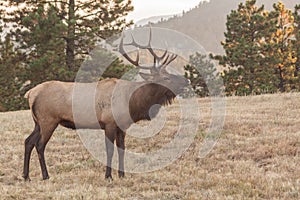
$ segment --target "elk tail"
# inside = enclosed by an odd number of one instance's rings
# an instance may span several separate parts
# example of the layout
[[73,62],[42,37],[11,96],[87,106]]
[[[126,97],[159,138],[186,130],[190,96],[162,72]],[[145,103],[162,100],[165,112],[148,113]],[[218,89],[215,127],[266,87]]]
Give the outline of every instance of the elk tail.
[[29,90],[25,93],[24,98],[28,99],[32,89]]

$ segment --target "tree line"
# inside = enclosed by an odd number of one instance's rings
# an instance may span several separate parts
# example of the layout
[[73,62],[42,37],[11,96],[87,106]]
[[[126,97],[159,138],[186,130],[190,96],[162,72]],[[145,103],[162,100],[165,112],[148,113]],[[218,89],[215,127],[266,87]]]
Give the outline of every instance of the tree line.
[[[211,70],[211,74],[215,75],[214,79],[222,78],[224,83],[226,95],[253,95],[269,93],[300,91],[300,4],[295,6],[294,10],[287,9],[282,2],[275,3],[271,11],[266,10],[263,6],[256,6],[256,0],[248,0],[244,3],[240,3],[237,9],[232,11],[227,17],[225,37],[225,41],[221,43],[225,51],[225,55],[210,55],[211,59],[217,61],[222,67],[219,73]],[[206,96],[210,94],[207,89],[206,83],[197,81],[192,82],[193,86],[197,93],[202,96]],[[199,71],[195,72],[195,68],[186,65],[186,76],[192,80],[199,79],[206,79]],[[203,65],[203,61],[196,61],[194,57],[191,57],[191,64],[197,67],[205,67],[208,71],[211,67],[210,64]],[[197,58],[201,58],[200,54]]]
[[[53,80],[74,81],[76,73],[84,60],[95,46],[96,42],[121,32],[125,28],[132,24],[132,22],[127,22],[125,18],[128,13],[134,9],[130,0],[103,0],[99,1],[85,0],[45,0],[41,1],[31,0],[0,0],[0,30],[2,37],[0,43],[0,95],[1,97],[0,104],[3,110],[14,110],[28,108],[22,95],[30,88],[42,82],[49,80]],[[105,77],[118,76],[129,67],[123,64],[119,59],[112,63],[113,70],[109,69],[103,76]],[[10,31],[4,35],[3,29]]]
[[[44,81],[51,80],[74,81],[77,71],[82,64],[91,65],[97,65],[105,56],[112,56],[105,52],[97,53],[93,59],[85,60],[89,54],[92,58],[94,53],[101,50],[95,48],[96,42],[121,32],[124,28],[129,26],[133,23],[125,20],[126,15],[133,10],[130,0],[101,0],[100,2],[87,0],[47,0],[43,1],[27,0],[0,0],[0,30],[1,34],[0,47],[0,110],[15,110],[27,108],[27,104],[23,96],[28,89]],[[223,79],[226,95],[244,95],[283,92],[300,91],[300,3],[292,10],[287,9],[282,2],[274,4],[273,9],[269,11],[262,6],[257,6],[255,0],[248,0],[244,3],[240,3],[237,9],[232,11],[227,17],[225,37],[225,41],[221,43],[225,51],[225,55],[203,55],[199,54],[191,55],[189,65],[184,66],[185,70],[185,76],[190,79],[195,93],[201,96],[213,95],[219,91],[219,82]],[[134,66],[126,65],[116,58],[109,68],[103,73],[103,77],[120,77]],[[215,70],[213,62],[218,62],[222,69]],[[3,29],[7,30],[6,26],[10,26],[10,32],[4,34]],[[87,73],[98,74],[95,70]],[[15,8],[7,11],[7,7]]]

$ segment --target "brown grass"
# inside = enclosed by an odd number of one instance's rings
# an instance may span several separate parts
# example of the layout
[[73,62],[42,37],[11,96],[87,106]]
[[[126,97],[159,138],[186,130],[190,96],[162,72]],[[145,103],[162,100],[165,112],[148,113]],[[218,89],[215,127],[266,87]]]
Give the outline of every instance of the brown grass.
[[[105,166],[93,158],[83,146],[76,132],[59,127],[55,132],[46,149],[46,159],[51,180],[41,181],[41,174],[36,152],[33,151],[30,170],[32,182],[24,182],[21,177],[23,164],[23,142],[32,130],[33,125],[29,111],[9,112],[0,114],[0,194],[0,199],[132,199],[300,199],[300,191],[300,93],[290,94],[268,95],[249,97],[232,97],[227,99],[226,120],[223,133],[220,138],[218,143],[205,159],[199,159],[198,155],[203,139],[204,131],[210,123],[210,99],[199,99],[202,117],[200,130],[189,150],[177,160],[162,170],[141,174],[127,174],[125,179],[118,179],[116,171],[113,171],[114,182],[110,183],[104,180]],[[169,142],[176,129],[176,119],[179,115],[172,113],[170,120],[160,134],[150,139],[144,140],[128,137],[126,142],[127,148],[138,152],[143,152],[159,148],[165,143]],[[167,109],[175,109],[179,105],[175,105]]]

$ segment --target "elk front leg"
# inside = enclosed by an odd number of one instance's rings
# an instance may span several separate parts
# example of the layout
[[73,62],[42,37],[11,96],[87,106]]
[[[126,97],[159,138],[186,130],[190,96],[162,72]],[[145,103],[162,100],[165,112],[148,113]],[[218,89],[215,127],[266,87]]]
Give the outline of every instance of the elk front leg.
[[119,129],[117,133],[116,142],[118,149],[118,156],[119,164],[119,168],[118,172],[119,178],[123,178],[125,175],[124,166],[124,162],[125,146],[125,137],[126,133],[124,132],[120,129]]
[[111,126],[107,125],[105,129],[105,143],[106,147],[107,161],[106,171],[105,178],[111,180],[112,180],[111,169],[113,153],[114,153],[114,144],[115,136],[117,132],[117,128],[115,126]]

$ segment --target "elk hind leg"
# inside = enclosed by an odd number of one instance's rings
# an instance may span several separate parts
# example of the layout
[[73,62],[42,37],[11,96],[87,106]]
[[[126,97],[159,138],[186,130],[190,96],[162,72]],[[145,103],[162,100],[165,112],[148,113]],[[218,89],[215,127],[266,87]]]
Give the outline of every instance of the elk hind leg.
[[25,180],[26,181],[30,181],[29,174],[29,169],[30,159],[32,151],[33,148],[35,144],[39,139],[40,135],[39,136],[40,129],[38,124],[36,123],[35,122],[35,127],[33,131],[30,136],[27,137],[25,141],[25,147],[24,160],[23,177]]
[[54,131],[58,125],[58,123],[48,123],[47,125],[41,126],[40,136],[39,140],[35,143],[35,146],[37,151],[41,169],[42,173],[43,180],[49,179],[49,177],[45,160],[44,151],[45,153],[45,148],[48,142]]

